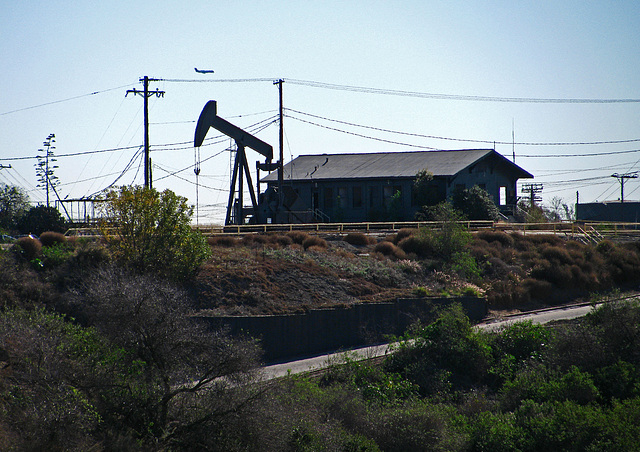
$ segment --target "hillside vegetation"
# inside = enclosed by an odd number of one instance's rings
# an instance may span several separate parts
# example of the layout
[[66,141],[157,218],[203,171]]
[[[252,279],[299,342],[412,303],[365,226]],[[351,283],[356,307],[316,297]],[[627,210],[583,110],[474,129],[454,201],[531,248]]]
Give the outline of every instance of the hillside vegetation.
[[[260,375],[260,343],[249,337],[231,337],[224,331],[213,331],[194,320],[194,314],[258,314],[298,312],[317,307],[381,301],[402,297],[486,295],[493,311],[548,305],[633,288],[640,282],[640,249],[635,243],[586,245],[547,235],[514,235],[487,231],[471,235],[455,222],[444,223],[441,229],[404,230],[384,238],[357,234],[321,237],[302,233],[203,238],[184,226],[191,214],[180,197],[124,189],[115,194],[124,213],[138,199],[156,199],[138,206],[143,221],[134,217],[106,240],[69,239],[55,231],[41,234],[40,239],[24,237],[0,252],[0,450],[165,451],[173,450],[252,451],[328,451],[638,450],[640,403],[640,302],[608,303],[582,320],[546,327],[523,323],[492,333],[476,331],[458,305],[440,312],[433,323],[413,326],[382,363],[336,363],[322,377],[293,377],[267,382]],[[196,250],[190,260],[185,249]]]

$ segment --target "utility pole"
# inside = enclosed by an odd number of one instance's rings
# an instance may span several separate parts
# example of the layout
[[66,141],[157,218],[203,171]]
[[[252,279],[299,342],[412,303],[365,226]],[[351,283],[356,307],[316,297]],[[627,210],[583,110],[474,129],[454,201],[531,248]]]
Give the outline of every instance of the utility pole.
[[632,172],[630,173],[626,173],[622,174],[614,173],[611,177],[617,178],[621,185],[621,198],[620,196],[621,203],[624,203],[624,187],[625,179],[639,178],[637,172]]
[[524,184],[522,187],[522,192],[530,194],[530,206],[532,209],[535,205],[535,202],[542,200],[538,193],[542,192],[543,188],[543,184],[537,184],[531,183],[533,184]]
[[0,169],[11,169],[12,167],[11,165],[7,165],[7,166],[0,164]]
[[143,96],[144,104],[144,148],[145,152],[144,163],[144,186],[147,188],[152,188],[151,165],[149,142],[149,129],[148,106],[148,98],[153,95],[157,97],[164,97],[165,91],[160,91],[156,88],[155,92],[149,92],[148,86],[151,81],[159,81],[159,79],[151,78],[145,76],[139,79],[143,84],[143,92],[136,89],[131,90],[127,90],[125,97],[130,93],[135,95],[139,94]]
[[280,79],[273,83],[278,85],[279,93],[279,154],[278,177],[279,208],[281,207],[283,200],[283,139],[284,141],[283,135],[284,131],[283,126],[283,86],[284,80]]

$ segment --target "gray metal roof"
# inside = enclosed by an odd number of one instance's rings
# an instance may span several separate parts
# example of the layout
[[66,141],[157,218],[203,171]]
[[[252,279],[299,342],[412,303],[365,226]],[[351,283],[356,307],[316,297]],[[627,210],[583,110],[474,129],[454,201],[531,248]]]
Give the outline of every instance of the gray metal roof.
[[[478,161],[488,157],[497,158],[506,163],[521,178],[533,178],[532,175],[491,149],[474,149],[470,150],[395,152],[366,153],[356,154],[336,154],[302,155],[296,158],[284,166],[284,180],[317,180],[340,179],[381,178],[413,177],[422,169],[426,168],[436,176],[452,176]],[[275,171],[261,179],[263,182],[277,181],[277,172]]]

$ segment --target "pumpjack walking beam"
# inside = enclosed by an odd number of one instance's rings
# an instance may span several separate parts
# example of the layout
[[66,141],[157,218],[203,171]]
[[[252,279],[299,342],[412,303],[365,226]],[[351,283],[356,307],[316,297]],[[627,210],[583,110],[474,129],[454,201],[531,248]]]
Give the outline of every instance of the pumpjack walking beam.
[[258,214],[258,207],[245,152],[245,147],[249,147],[264,156],[266,160],[265,164],[258,166],[270,167],[273,156],[273,150],[272,146],[225,120],[217,115],[217,101],[211,100],[206,104],[201,113],[196,126],[194,141],[195,148],[201,146],[210,127],[213,128],[235,140],[238,149],[235,160],[226,215],[225,225],[231,224],[231,215],[236,188],[238,184],[239,207],[235,220],[239,225],[244,220],[243,209],[243,182],[245,177],[248,183],[254,214]]

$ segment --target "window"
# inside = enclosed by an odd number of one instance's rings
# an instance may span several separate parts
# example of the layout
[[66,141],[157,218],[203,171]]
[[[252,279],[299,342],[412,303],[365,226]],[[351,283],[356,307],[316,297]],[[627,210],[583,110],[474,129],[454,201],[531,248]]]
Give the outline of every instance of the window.
[[388,185],[385,185],[383,189],[384,200],[384,204],[387,205],[391,202],[392,198],[398,193],[400,193],[399,199],[400,205],[401,206],[403,205],[402,204],[401,186],[397,185],[392,186]]
[[362,187],[358,186],[354,186],[353,188],[352,186],[352,207],[355,208],[360,208],[363,206],[362,191]]
[[501,186],[500,188],[499,186],[499,205],[506,205],[507,203],[507,199],[506,188],[505,186]]
[[332,209],[333,207],[333,189],[330,187],[328,187],[324,189],[324,208],[327,209]]

